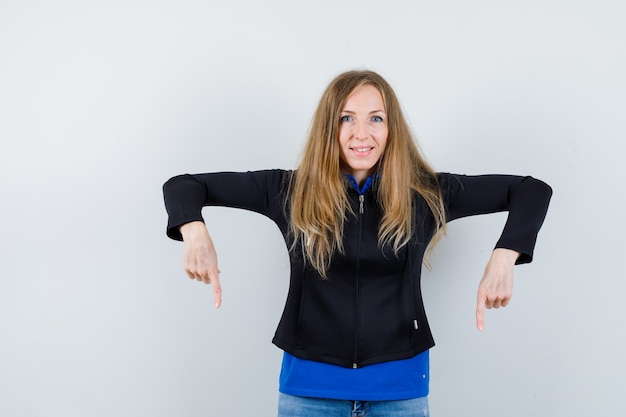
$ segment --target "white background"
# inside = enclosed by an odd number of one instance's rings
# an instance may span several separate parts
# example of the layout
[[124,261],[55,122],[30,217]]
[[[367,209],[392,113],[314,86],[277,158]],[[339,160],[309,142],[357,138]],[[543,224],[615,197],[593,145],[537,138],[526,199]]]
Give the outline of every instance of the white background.
[[210,287],[189,280],[181,269],[182,245],[165,237],[166,218],[160,185],[171,176],[187,172],[295,168],[316,103],[328,82],[340,71],[365,67],[380,72],[395,88],[422,147],[435,169],[469,174],[492,173],[531,174],[553,186],[555,195],[537,244],[534,263],[516,268],[516,292],[509,308],[487,313],[485,333],[474,330],[475,292],[488,256],[505,220],[504,213],[451,222],[448,237],[433,254],[433,271],[424,275],[425,303],[438,345],[432,350],[431,411],[433,416],[562,416],[617,415],[624,410],[626,286],[621,266],[624,246],[623,158],[626,127],[626,7],[621,0],[465,1],[210,1],[67,1],[1,0],[0,11],[0,415],[10,417],[51,416],[274,416],[281,351],[270,343],[283,306],[288,278],[287,253],[277,228],[260,215],[218,207],[203,211],[219,251],[224,295],[222,310],[213,310]]

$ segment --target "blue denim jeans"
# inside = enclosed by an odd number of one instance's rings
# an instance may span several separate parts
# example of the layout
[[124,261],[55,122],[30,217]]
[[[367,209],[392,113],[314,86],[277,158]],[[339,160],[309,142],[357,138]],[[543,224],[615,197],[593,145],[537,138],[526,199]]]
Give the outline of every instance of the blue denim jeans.
[[391,417],[429,417],[429,409],[427,397],[405,400],[383,401],[354,401],[300,397],[279,393],[278,412],[278,417]]

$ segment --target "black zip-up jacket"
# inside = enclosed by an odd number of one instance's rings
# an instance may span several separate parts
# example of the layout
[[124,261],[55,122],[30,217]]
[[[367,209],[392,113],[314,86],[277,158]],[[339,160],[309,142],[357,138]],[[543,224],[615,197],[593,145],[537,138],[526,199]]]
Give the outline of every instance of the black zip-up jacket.
[[[390,247],[379,247],[377,233],[382,211],[377,199],[377,180],[362,196],[350,186],[348,193],[355,216],[348,215],[344,227],[344,252],[333,255],[325,280],[303,261],[301,248],[296,246],[290,253],[291,278],[285,307],[272,343],[296,357],[348,367],[358,367],[393,360],[411,358],[435,345],[425,314],[420,287],[421,266],[425,250],[435,231],[434,219],[423,199],[416,193],[414,233],[409,243],[396,255]],[[546,214],[552,191],[548,185],[531,177],[500,175],[469,176],[439,173],[437,177],[444,201],[447,221],[471,215],[509,211],[502,235],[494,247],[512,249],[522,253],[516,263],[531,262],[537,235]],[[178,226],[191,221],[202,220],[202,206],[223,206],[246,209],[265,215],[275,222],[283,234],[287,247],[291,247],[292,240],[288,230],[287,190],[291,171],[268,170],[242,173],[228,172],[177,176],[166,182],[163,188],[166,208],[169,215],[167,233],[172,239],[183,240]]]

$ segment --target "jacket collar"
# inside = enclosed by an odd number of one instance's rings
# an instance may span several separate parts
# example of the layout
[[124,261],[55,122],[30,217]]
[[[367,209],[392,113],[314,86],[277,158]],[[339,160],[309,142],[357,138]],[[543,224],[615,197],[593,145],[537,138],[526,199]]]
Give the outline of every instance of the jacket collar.
[[379,174],[376,173],[369,177],[368,177],[362,187],[360,187],[354,177],[350,174],[344,174],[344,176],[347,180],[351,187],[357,191],[361,195],[368,191],[372,186],[375,179],[379,178]]

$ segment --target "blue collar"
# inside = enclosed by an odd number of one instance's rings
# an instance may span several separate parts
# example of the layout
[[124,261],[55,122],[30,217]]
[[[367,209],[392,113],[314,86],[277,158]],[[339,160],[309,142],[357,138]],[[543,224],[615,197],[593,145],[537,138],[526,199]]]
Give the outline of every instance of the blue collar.
[[367,178],[365,182],[362,187],[359,187],[358,183],[357,182],[353,176],[349,174],[344,174],[350,185],[361,195],[371,188],[372,185],[375,178],[379,178],[377,173]]

